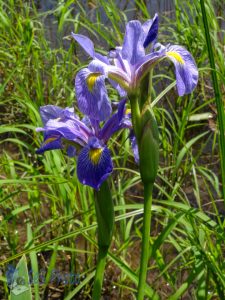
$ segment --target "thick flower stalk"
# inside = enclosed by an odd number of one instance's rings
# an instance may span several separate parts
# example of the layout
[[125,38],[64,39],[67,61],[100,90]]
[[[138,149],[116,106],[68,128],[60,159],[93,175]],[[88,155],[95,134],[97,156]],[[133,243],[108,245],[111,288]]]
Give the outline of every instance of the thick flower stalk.
[[147,88],[152,85],[150,75],[150,82],[146,80],[156,64],[160,63],[167,58],[174,64],[176,80],[177,90],[179,96],[191,93],[196,86],[198,81],[198,71],[194,60],[190,53],[184,48],[178,45],[170,45],[164,46],[157,42],[158,30],[158,15],[156,14],[154,18],[142,24],[137,20],[133,20],[127,23],[123,44],[110,51],[107,56],[96,53],[92,41],[88,38],[82,35],[72,33],[73,38],[79,43],[92,59],[87,68],[81,69],[77,74],[75,81],[76,94],[78,103],[80,110],[91,118],[101,118],[102,121],[109,116],[111,112],[108,98],[105,83],[107,79],[118,92],[120,96],[127,96],[130,101],[132,122],[134,133],[132,141],[136,155],[136,161],[139,153],[140,174],[144,187],[144,212],[142,242],[141,262],[140,266],[138,291],[137,300],[143,300],[145,293],[145,289],[150,243],[149,244],[151,219],[152,191],[157,172],[159,156],[158,135],[158,130],[154,115],[150,108],[147,98],[152,91]]

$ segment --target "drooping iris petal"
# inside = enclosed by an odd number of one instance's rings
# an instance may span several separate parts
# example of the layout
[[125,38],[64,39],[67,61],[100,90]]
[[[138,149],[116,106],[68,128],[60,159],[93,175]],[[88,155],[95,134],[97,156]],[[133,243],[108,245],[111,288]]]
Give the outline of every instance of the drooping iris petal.
[[196,86],[198,81],[198,70],[195,62],[192,56],[187,50],[180,46],[174,45],[169,47],[168,47],[166,51],[166,57],[167,57],[174,63],[176,76],[178,94],[181,96],[191,93]]
[[89,117],[97,120],[102,121],[106,119],[110,116],[111,112],[111,105],[108,98],[107,91],[105,85],[105,76],[100,73],[95,73],[91,72],[88,68],[84,68],[77,73],[75,81],[76,94],[79,108],[83,114],[85,114]]
[[154,18],[151,20],[146,21],[142,26],[143,29],[145,34],[145,39],[143,44],[144,48],[148,47],[149,44],[156,40],[158,33],[158,14],[155,14]]
[[110,156],[110,152],[106,146],[101,146],[99,142],[96,138],[92,138],[86,147],[84,147],[80,152],[78,156],[77,167],[77,174],[79,181],[83,184],[88,185],[98,190],[100,186],[107,178],[111,173],[113,169],[112,161]]
[[124,42],[122,48],[122,58],[127,60],[131,65],[135,65],[145,54],[144,46],[143,46],[145,35],[144,37],[144,32],[142,28],[142,26],[140,22],[136,20],[135,20],[128,22],[126,26],[126,30],[124,38]]

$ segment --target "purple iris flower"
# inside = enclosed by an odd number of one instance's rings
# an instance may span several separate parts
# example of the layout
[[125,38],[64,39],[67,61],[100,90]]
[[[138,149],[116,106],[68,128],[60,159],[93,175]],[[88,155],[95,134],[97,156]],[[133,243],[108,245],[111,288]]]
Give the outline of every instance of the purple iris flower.
[[99,54],[95,52],[93,43],[90,39],[82,35],[72,33],[73,38],[78,42],[92,59],[88,67],[81,70],[77,73],[75,81],[76,94],[78,102],[78,105],[82,112],[93,118],[101,120],[107,119],[111,112],[111,107],[107,96],[105,84],[105,78],[109,79],[113,86],[116,87],[120,94],[124,95],[125,93],[134,94],[139,87],[141,81],[144,77],[159,61],[168,58],[174,63],[177,84],[177,88],[179,96],[186,94],[191,93],[197,84],[198,78],[198,71],[194,60],[192,56],[187,50],[180,46],[176,45],[171,45],[163,46],[157,42],[158,28],[158,15],[156,14],[153,19],[149,20],[142,24],[137,20],[133,20],[127,23],[124,39],[122,47],[117,47],[109,52],[107,57]]
[[44,106],[40,108],[40,112],[43,124],[43,128],[38,128],[35,130],[44,132],[44,141],[40,148],[36,151],[39,155],[48,150],[59,149],[66,149],[69,156],[77,156],[77,174],[79,181],[83,184],[88,185],[98,190],[102,183],[111,173],[113,169],[113,166],[109,149],[107,147],[107,143],[110,137],[116,132],[123,128],[131,128],[130,118],[127,116],[125,108],[125,100],[123,100],[119,103],[117,112],[110,117],[104,125],[105,126],[100,127],[99,121],[87,118],[87,117],[81,120],[74,114],[74,108],[69,108],[63,109],[59,107],[51,105]]

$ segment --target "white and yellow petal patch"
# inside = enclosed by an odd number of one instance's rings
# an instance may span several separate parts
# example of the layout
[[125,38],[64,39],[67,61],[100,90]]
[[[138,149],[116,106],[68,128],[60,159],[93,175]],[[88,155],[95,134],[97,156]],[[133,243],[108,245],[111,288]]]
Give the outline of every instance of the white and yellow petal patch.
[[96,80],[99,79],[97,78],[103,74],[97,73],[91,73],[86,79],[87,84],[88,88],[89,91],[92,92],[96,82]]
[[166,54],[167,56],[175,59],[178,63],[183,64],[185,63],[183,58],[182,57],[178,52],[174,51],[170,51],[166,52]]

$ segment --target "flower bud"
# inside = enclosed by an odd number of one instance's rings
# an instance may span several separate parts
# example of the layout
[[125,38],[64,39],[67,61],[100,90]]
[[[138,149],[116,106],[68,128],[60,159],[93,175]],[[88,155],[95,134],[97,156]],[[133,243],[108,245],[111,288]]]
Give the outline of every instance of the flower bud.
[[159,138],[158,127],[155,119],[152,113],[148,107],[142,114],[141,128],[141,132],[139,140],[140,169],[141,177],[143,183],[154,183],[157,173],[158,166],[159,160]]

